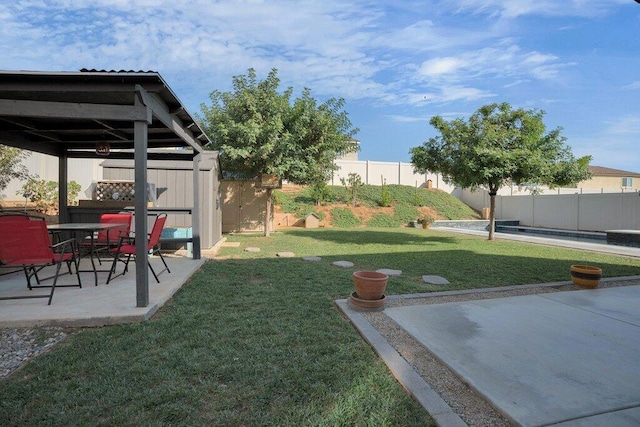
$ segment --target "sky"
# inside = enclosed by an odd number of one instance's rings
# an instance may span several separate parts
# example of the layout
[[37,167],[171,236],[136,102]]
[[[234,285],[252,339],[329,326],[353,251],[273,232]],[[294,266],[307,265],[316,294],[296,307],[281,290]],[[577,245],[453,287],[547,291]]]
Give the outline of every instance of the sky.
[[194,117],[200,114],[202,104],[209,105],[211,91],[232,91],[232,76],[245,75],[253,67],[262,81],[273,67],[278,70],[282,91],[291,86],[296,96],[307,86],[318,102],[342,97],[361,146],[359,160],[410,162],[409,150],[438,134],[428,121],[437,115],[449,120],[468,117],[484,104],[507,102],[514,108],[543,110],[547,131],[560,127],[575,156],[593,155],[591,164],[640,173],[640,5],[633,0],[348,0],[219,0],[13,0],[0,4],[0,70],[77,71],[81,69],[157,71]]

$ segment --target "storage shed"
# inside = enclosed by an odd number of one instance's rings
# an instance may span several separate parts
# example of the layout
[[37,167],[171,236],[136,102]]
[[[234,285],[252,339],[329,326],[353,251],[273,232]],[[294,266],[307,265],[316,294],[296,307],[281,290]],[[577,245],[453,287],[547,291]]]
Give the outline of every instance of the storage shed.
[[[174,229],[171,236],[164,236],[168,239],[174,238],[187,237],[192,226],[192,218],[185,210],[178,212],[179,208],[193,206],[193,169],[192,162],[182,161],[148,161],[147,170],[148,182],[155,185],[155,208],[164,209],[168,214],[166,228],[170,231]],[[214,246],[222,237],[222,222],[221,189],[220,185],[221,175],[218,153],[213,151],[204,151],[199,166],[199,183],[201,242],[201,249],[208,249]],[[125,181],[134,179],[134,164],[131,160],[108,159],[101,163],[104,179],[114,181]],[[171,247],[164,243],[162,247]]]

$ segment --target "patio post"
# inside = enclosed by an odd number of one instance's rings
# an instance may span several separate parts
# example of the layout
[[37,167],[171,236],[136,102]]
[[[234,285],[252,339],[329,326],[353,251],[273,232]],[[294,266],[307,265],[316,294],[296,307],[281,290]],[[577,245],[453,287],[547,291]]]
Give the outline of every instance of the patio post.
[[[134,229],[136,238],[135,240],[136,254],[136,307],[146,307],[149,303],[149,283],[147,237],[148,232],[147,187],[147,159],[148,137],[148,122],[137,120],[134,123],[134,165],[135,187],[134,205],[135,225]],[[135,106],[144,106],[139,96],[135,96]]]

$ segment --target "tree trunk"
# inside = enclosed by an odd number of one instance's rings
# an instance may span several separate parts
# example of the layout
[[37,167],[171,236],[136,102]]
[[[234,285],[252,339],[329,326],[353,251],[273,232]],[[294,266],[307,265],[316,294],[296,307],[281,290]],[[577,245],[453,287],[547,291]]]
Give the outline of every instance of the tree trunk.
[[267,189],[266,206],[265,219],[264,230],[264,234],[265,238],[270,236],[270,231],[269,227],[271,223],[272,200],[272,190],[273,189],[269,188]]
[[488,240],[492,241],[496,238],[494,237],[495,231],[495,199],[497,192],[493,191],[489,191],[490,199],[490,204],[489,227],[489,235]]

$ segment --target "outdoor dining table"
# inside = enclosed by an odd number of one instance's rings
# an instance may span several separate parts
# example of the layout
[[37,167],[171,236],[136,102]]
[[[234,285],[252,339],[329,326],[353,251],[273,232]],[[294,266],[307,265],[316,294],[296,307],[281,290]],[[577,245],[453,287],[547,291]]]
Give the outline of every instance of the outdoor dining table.
[[53,233],[62,232],[72,232],[77,241],[79,235],[84,235],[88,234],[90,242],[90,248],[89,252],[92,268],[91,270],[78,270],[78,273],[83,272],[93,272],[96,286],[98,285],[98,272],[108,272],[111,270],[99,270],[96,266],[94,258],[95,240],[95,233],[102,230],[106,230],[114,228],[121,228],[128,224],[112,223],[103,223],[98,222],[94,223],[71,223],[51,224],[47,225],[48,230]]

